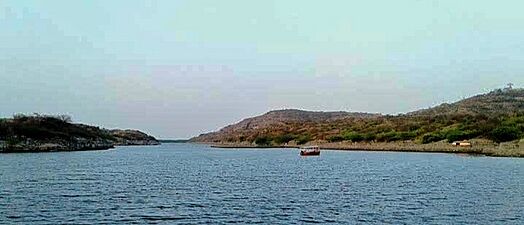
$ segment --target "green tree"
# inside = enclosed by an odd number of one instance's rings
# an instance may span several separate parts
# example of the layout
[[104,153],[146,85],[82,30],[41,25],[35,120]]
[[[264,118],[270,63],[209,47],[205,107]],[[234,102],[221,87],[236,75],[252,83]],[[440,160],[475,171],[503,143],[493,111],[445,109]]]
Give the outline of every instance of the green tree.
[[372,133],[366,133],[364,134],[363,135],[364,141],[366,141],[370,142],[375,140],[376,138],[376,134]]
[[339,135],[334,135],[336,136],[331,136],[326,139],[330,142],[340,142],[344,140],[344,138],[343,137]]
[[499,127],[493,130],[490,135],[490,138],[495,141],[500,143],[501,142],[505,142],[514,140],[518,139],[522,136],[522,132],[517,127],[511,126],[499,126]]
[[473,130],[468,130],[454,129],[446,132],[445,137],[450,143],[455,141],[459,141],[468,139],[473,138],[476,136],[477,136],[477,132]]
[[422,139],[422,143],[425,144],[426,144],[443,140],[445,139],[445,136],[443,135],[439,132],[431,132],[433,133],[428,133],[424,135],[423,135]]
[[401,140],[399,133],[394,131],[391,131],[386,133],[382,133],[378,135],[377,136],[377,141],[387,142],[391,142]]
[[410,140],[414,139],[417,135],[416,132],[412,131],[408,132],[401,132],[397,133],[397,135],[398,139],[403,140]]
[[280,135],[274,138],[274,142],[277,144],[284,144],[289,142],[295,139],[295,136],[290,134],[282,134],[284,135]]
[[300,135],[300,136],[296,138],[297,144],[302,145],[307,143],[313,139],[309,136],[311,135]]
[[260,136],[255,139],[255,143],[256,145],[265,146],[269,146],[271,143],[271,138],[270,138],[266,136]]
[[354,142],[360,142],[364,140],[364,136],[356,132],[346,132],[343,134],[343,138],[346,140],[348,140]]

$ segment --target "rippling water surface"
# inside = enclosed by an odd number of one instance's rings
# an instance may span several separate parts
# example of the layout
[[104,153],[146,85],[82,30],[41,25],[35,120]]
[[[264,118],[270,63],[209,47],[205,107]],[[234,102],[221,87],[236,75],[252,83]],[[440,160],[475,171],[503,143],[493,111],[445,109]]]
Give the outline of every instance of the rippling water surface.
[[524,224],[524,159],[479,157],[444,154],[324,151],[320,157],[298,157],[298,150],[219,150],[200,145],[182,144],[166,144],[153,147],[120,147],[114,150],[81,152],[8,154],[0,154],[0,224],[175,224],[227,224],[231,223],[296,224],[316,223],[327,224],[367,223],[386,224]]

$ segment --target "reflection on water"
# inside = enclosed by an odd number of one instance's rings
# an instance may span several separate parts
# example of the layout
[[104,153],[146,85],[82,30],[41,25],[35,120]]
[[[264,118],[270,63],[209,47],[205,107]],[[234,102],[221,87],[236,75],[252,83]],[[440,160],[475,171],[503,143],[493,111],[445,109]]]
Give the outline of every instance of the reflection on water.
[[161,224],[184,223],[196,224],[213,223],[262,223],[301,224],[308,223],[337,224],[365,222],[383,224],[452,224],[524,224],[524,159],[477,157],[442,154],[323,151],[321,157],[298,157],[298,150],[219,150],[200,145],[182,144],[166,144],[161,146],[145,147],[121,147],[111,151],[11,154],[0,154],[0,223],[41,224],[90,224],[95,223],[118,224],[146,223]]

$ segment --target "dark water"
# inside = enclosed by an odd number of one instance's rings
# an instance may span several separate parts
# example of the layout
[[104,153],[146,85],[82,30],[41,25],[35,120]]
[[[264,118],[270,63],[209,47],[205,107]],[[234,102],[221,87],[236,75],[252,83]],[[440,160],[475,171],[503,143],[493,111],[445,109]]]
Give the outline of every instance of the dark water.
[[441,154],[358,152],[323,151],[320,157],[300,158],[296,150],[218,150],[198,145],[167,144],[157,147],[123,147],[108,151],[23,154],[0,154],[0,224],[197,224],[259,223],[264,224],[305,224],[309,223],[338,224],[524,224],[524,159],[479,157]]

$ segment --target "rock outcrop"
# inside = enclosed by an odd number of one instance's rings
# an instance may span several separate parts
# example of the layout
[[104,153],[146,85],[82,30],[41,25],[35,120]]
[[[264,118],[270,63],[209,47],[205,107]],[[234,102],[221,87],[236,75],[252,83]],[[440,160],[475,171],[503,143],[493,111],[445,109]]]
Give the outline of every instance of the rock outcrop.
[[161,144],[157,139],[152,136],[148,135],[147,134],[137,130],[110,130],[109,132],[115,139],[113,142],[114,144],[119,146],[134,145],[159,145]]

